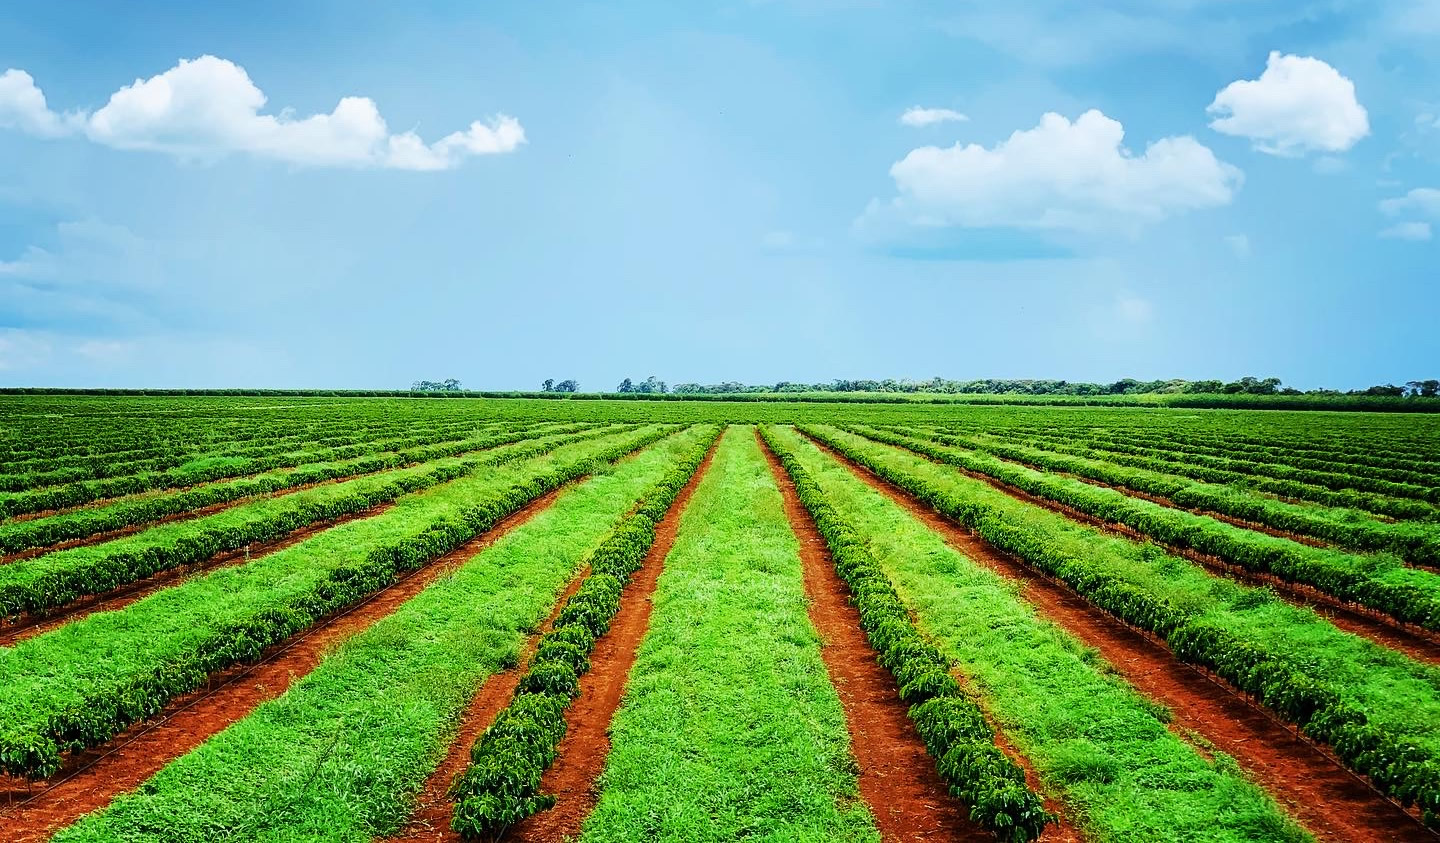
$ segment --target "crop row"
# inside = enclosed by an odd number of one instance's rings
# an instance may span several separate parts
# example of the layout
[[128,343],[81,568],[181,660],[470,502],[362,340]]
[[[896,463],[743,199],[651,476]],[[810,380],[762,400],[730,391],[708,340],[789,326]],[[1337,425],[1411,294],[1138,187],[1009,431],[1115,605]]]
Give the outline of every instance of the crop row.
[[11,774],[43,778],[58,769],[63,752],[102,743],[129,724],[157,712],[172,698],[198,687],[215,671],[257,658],[264,649],[314,624],[317,620],[388,585],[405,572],[415,570],[487,530],[535,498],[669,434],[671,430],[654,427],[573,447],[570,459],[536,459],[476,482],[457,481],[384,515],[362,521],[236,569],[223,570],[173,588],[117,612],[94,616],[0,652],[0,678],[17,691],[0,704],[0,765]]
[[566,730],[564,712],[579,692],[579,677],[590,669],[590,655],[597,640],[607,632],[620,606],[624,590],[656,539],[656,527],[696,471],[718,436],[718,432],[700,441],[643,498],[638,508],[624,519],[589,557],[587,576],[556,617],[550,630],[542,637],[512,700],[470,749],[471,762],[449,792],[455,803],[452,827],[466,837],[489,838],[525,818],[554,804],[553,797],[539,793],[541,777],[556,756],[556,749]]
[[160,472],[148,472],[54,486],[0,497],[0,514],[6,517],[80,505],[97,500],[159,489],[176,488],[312,462],[347,459],[371,454],[387,448],[422,446],[455,440],[455,433],[445,431],[389,440],[382,444],[370,441],[310,451],[292,451],[264,457],[227,459],[219,458]]
[[108,506],[81,509],[52,516],[0,524],[0,552],[15,552],[148,523],[164,517],[219,504],[335,479],[353,477],[489,448],[535,436],[541,432],[566,433],[583,429],[585,425],[571,425],[552,429],[536,428],[373,454],[343,461],[308,463],[292,469],[257,475],[221,483],[207,484],[174,493],[120,500]]
[[1339,599],[1355,602],[1404,622],[1440,631],[1440,575],[1333,549],[1316,547],[1230,525],[1213,518],[1163,506],[1109,489],[1013,464],[973,451],[949,448],[871,428],[851,428],[865,436],[914,451],[931,459],[987,476],[1028,493],[1108,522],[1123,524],[1156,541],[1175,547],[1192,549],[1258,573],[1270,573],[1286,581],[1310,586]]
[[1210,456],[1186,450],[1131,444],[1127,441],[1115,441],[1118,437],[1112,433],[1089,440],[1089,444],[1104,451],[1193,464],[1198,467],[1218,470],[1246,476],[1314,485],[1337,491],[1365,492],[1432,503],[1440,503],[1440,487],[1435,486],[1433,476],[1420,475],[1424,484],[1412,482],[1397,482],[1364,475],[1332,471],[1321,471],[1231,457]]
[[1010,443],[1088,458],[1115,464],[1146,469],[1160,473],[1187,477],[1214,484],[1225,484],[1269,494],[1288,500],[1309,502],[1335,508],[1351,508],[1399,519],[1429,519],[1440,515],[1440,510],[1425,502],[1351,490],[1335,490],[1294,481],[1274,479],[1203,467],[1182,461],[1167,460],[1072,444],[1066,440],[1050,438],[1008,439]]
[[826,669],[821,640],[808,613],[802,557],[776,479],[752,428],[731,426],[684,510],[651,600],[652,611],[609,728],[610,747],[593,790],[599,795],[580,832],[581,843],[631,843],[638,840],[682,840],[699,843],[746,840],[880,842],[874,820],[862,799],[844,706]]
[[171,843],[178,838],[252,840],[293,839],[368,840],[393,835],[403,827],[421,790],[424,808],[448,809],[449,803],[425,785],[455,744],[455,728],[483,686],[510,665],[590,552],[699,439],[713,436],[713,430],[695,427],[658,443],[563,492],[555,501],[341,644],[285,692],[170,763],[137,792],[127,794],[58,835],[56,841]]
[[[923,437],[939,443],[979,451],[1044,470],[1065,472],[1138,492],[1164,497],[1180,508],[1212,512],[1280,530],[1316,538],[1353,549],[1392,552],[1413,563],[1440,566],[1440,530],[1426,524],[1393,524],[1371,519],[1339,519],[1313,507],[1298,506],[1251,493],[1239,488],[1193,481],[1143,469],[1128,468],[1096,459],[1069,456],[1046,450],[989,441],[976,437],[956,437],[934,432]],[[899,428],[885,428],[894,432],[905,432]]]
[[1168,451],[1183,457],[1194,454],[1220,458],[1241,459],[1249,462],[1346,475],[1363,475],[1393,482],[1428,487],[1436,484],[1435,470],[1417,470],[1417,466],[1430,469],[1430,464],[1416,459],[1372,458],[1362,451],[1299,451],[1285,446],[1248,444],[1169,436],[1156,431],[1130,431],[1105,431],[1104,436],[1111,440],[1122,439],[1125,443]]
[[774,427],[772,433],[806,469],[893,586],[917,625],[965,677],[967,688],[1016,751],[1022,753],[1046,793],[1057,800],[1091,840],[1206,840],[1212,843],[1253,843],[1258,840],[1298,843],[1312,839],[1294,827],[1278,804],[1237,767],[1205,758],[1174,721],[1186,715],[1166,707],[1186,704],[1183,697],[1148,698],[1116,674],[1149,673],[1156,665],[1133,661],[1114,666],[1097,657],[1090,639],[1073,635],[1051,622],[1032,596],[1044,601],[1047,589],[1008,577],[991,567],[996,561],[965,549],[886,489],[876,488],[790,427]]
[[[1380,789],[1406,805],[1419,804],[1426,823],[1440,828],[1440,754],[1429,731],[1437,727],[1434,695],[1440,679],[1436,672],[1392,658],[1388,672],[1378,649],[1300,627],[1298,609],[1288,616],[1274,611],[1275,620],[1265,625],[1246,625],[1244,611],[1270,609],[1264,591],[1236,588],[1226,611],[1214,588],[1207,599],[1197,592],[1165,594],[1163,588],[1178,589],[1185,562],[1154,556],[1166,566],[1162,579],[1127,577],[1119,569],[1107,570],[1099,558],[1073,556],[1037,516],[1021,520],[976,496],[960,496],[927,480],[835,430],[806,426],[803,431],[980,535],[993,546],[1066,583],[1083,597],[1126,623],[1164,638],[1179,659],[1211,670],[1317,740],[1330,745],[1347,766],[1368,777]],[[1409,699],[1396,698],[1396,705],[1419,706],[1427,721],[1382,720],[1384,712],[1363,702],[1380,698],[1383,685],[1404,686]],[[1314,651],[1302,645],[1277,646],[1292,625]],[[1363,679],[1338,680],[1326,673],[1363,667]],[[1422,684],[1390,678],[1391,673],[1421,678]],[[1406,731],[1418,729],[1426,738],[1418,738]],[[1353,659],[1345,651],[1367,651]]]
[[995,746],[995,734],[978,706],[963,694],[952,674],[949,660],[919,632],[894,587],[869,550],[792,453],[770,430],[762,428],[762,436],[792,479],[798,496],[829,547],[834,567],[848,587],[863,628],[882,665],[893,674],[900,698],[911,705],[910,717],[953,795],[971,808],[971,819],[1006,841],[1017,843],[1036,839],[1055,818],[1045,810],[1042,799],[1026,786],[1024,770]]
[[6,473],[0,475],[0,491],[18,491],[95,479],[172,470],[178,473],[191,473],[207,464],[218,464],[241,459],[255,459],[360,444],[384,447],[386,438],[402,442],[421,436],[463,436],[473,425],[450,423],[446,425],[407,430],[364,428],[346,430],[339,435],[317,436],[276,436],[250,443],[227,443],[208,450],[174,448],[106,457],[90,457],[64,465],[58,461],[28,461],[24,464],[6,464]]
[[276,499],[263,499],[194,520],[162,525],[115,541],[56,552],[0,566],[0,616],[11,618],[56,609],[84,596],[99,594],[180,566],[202,561],[222,552],[276,539],[302,527],[346,516],[471,473],[479,467],[499,465],[544,453],[563,443],[594,437],[595,433],[583,432],[531,442],[523,437],[508,448],[504,442],[495,443],[501,450],[458,460],[429,464],[306,491]]

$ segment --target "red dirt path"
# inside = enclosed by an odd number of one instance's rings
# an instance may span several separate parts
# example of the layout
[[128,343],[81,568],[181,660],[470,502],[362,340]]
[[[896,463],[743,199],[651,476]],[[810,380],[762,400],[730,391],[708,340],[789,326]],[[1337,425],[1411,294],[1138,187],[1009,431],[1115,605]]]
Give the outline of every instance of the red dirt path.
[[538,629],[528,638],[515,666],[493,675],[485,680],[462,716],[460,727],[443,760],[427,780],[415,800],[415,807],[405,829],[397,836],[385,839],[393,841],[424,841],[460,840],[460,836],[449,828],[453,804],[448,798],[449,788],[468,766],[470,748],[510,702],[541,637],[550,630],[566,601],[577,592],[589,571],[588,566],[574,577],[557,599],[550,614]]
[[[673,542],[677,518],[713,457],[714,445],[658,526],[656,541],[622,597],[622,604],[608,632],[596,644],[589,671],[580,679],[581,694],[566,711],[567,733],[560,743],[557,759],[542,779],[541,791],[557,795],[557,807],[523,822],[508,833],[511,839],[558,840],[549,823],[566,823],[573,835],[594,803],[579,804],[572,795],[583,790],[585,798],[608,753],[607,729],[634,659],[634,652],[648,625],[650,600],[664,558]],[[392,843],[453,843],[463,838],[449,827],[454,804],[447,798],[449,787],[468,765],[470,748],[509,702],[540,636],[550,628],[566,599],[578,589],[588,571],[576,577],[537,634],[528,642],[526,651],[516,667],[491,677],[484,683],[464,715],[461,726],[444,760],[428,779],[419,794],[411,817],[401,834],[386,839]],[[597,728],[605,745],[597,752],[585,743],[584,733]],[[618,639],[633,637],[627,649]],[[539,837],[526,837],[533,830]]]
[[1184,739],[1192,731],[1229,755],[1319,840],[1347,843],[1440,839],[1413,816],[1383,796],[1316,745],[1296,733],[1223,682],[1179,661],[1161,641],[1133,629],[1091,604],[1062,583],[1044,576],[937,513],[914,497],[890,485],[870,471],[816,441],[816,445],[841,462],[866,483],[899,504],[968,558],[1024,585],[1022,595],[1046,618],[1082,643],[1097,650],[1122,678],[1144,695],[1167,706],[1173,714],[1171,730]]
[[174,759],[185,754],[262,704],[281,695],[294,681],[306,675],[345,640],[386,617],[425,588],[549,506],[569,485],[537,498],[490,530],[353,606],[272,648],[257,664],[233,668],[213,676],[209,687],[173,701],[159,716],[131,727],[110,741],[75,757],[54,779],[28,787],[23,781],[0,775],[0,792],[16,804],[0,812],[6,843],[38,843],[85,814],[106,807],[115,797],[133,790]]
[[567,730],[559,745],[557,758],[542,776],[541,792],[556,796],[554,808],[532,816],[510,829],[505,838],[520,843],[549,843],[579,836],[582,824],[599,800],[595,785],[603,769],[610,750],[609,726],[620,704],[640,644],[649,626],[653,596],[666,558],[674,544],[683,512],[712,462],[719,443],[717,439],[658,525],[655,539],[642,564],[623,593],[621,606],[608,631],[598,640],[591,658],[591,668],[581,679],[579,696],[566,711]]
[[[907,706],[900,700],[892,676],[877,662],[876,654],[863,633],[857,609],[849,601],[849,589],[834,569],[826,544],[797,495],[794,484],[772,451],[761,440],[760,444],[784,498],[784,509],[799,543],[810,620],[822,640],[821,655],[843,707],[853,753],[860,770],[858,781],[861,797],[871,811],[883,841],[993,841],[995,836],[969,820],[966,807],[950,796],[947,787],[908,716]],[[1078,840],[1071,828],[1068,834],[1046,835],[1045,840]]]

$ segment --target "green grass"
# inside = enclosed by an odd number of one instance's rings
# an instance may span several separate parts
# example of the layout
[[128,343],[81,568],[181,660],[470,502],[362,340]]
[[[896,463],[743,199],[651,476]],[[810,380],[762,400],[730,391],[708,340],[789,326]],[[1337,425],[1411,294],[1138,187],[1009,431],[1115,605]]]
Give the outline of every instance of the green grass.
[[284,694],[168,766],[141,789],[57,836],[56,841],[173,841],[248,840],[368,841],[375,835],[393,832],[409,815],[410,799],[446,753],[464,709],[484,679],[515,660],[526,636],[546,616],[583,561],[635,503],[708,433],[696,428],[663,441],[566,493],[553,505],[347,643]]
[[[434,525],[461,523],[470,507],[492,500],[517,498],[517,487],[585,463],[608,448],[640,442],[657,431],[653,427],[562,446],[544,455],[481,471],[404,498],[385,513],[327,530],[305,541],[243,565],[212,571],[115,611],[95,614],[0,651],[0,742],[12,752],[30,736],[53,735],[57,718],[80,723],[65,730],[100,730],[78,736],[81,744],[105,739],[116,723],[130,722],[142,712],[129,711],[132,694],[150,704],[194,682],[181,678],[198,669],[200,677],[213,663],[212,652],[231,660],[246,650],[232,636],[292,632],[294,624],[307,624],[315,603],[331,592],[345,593],[345,577],[336,580],[336,572],[372,569],[371,554],[378,546],[417,548],[417,558],[445,546],[425,539]],[[135,685],[156,690],[134,695]],[[541,493],[527,489],[521,496],[528,497]]]
[[688,506],[655,594],[653,615],[612,729],[612,746],[597,807],[584,826],[584,843],[651,841],[876,841],[879,837],[859,796],[842,710],[820,656],[818,639],[807,617],[798,545],[782,509],[782,498],[750,428],[729,428],[711,467]]
[[1329,595],[1368,606],[1400,620],[1440,631],[1440,573],[1402,566],[1394,556],[1352,553],[1328,547],[1316,547],[1229,524],[1211,517],[1164,506],[1074,478],[1034,469],[981,452],[863,426],[850,428],[866,437],[916,451],[930,458],[990,477],[1047,500],[1066,505],[1106,521],[1125,524],[1148,538],[1174,546],[1193,548],[1257,572],[1272,573],[1286,581],[1307,584]]
[[779,427],[775,434],[787,445],[872,552],[925,633],[955,662],[1011,742],[1032,762],[1046,790],[1061,799],[1067,816],[1082,827],[1091,841],[1246,841],[1307,839],[1268,797],[1224,760],[1212,764],[1165,727],[1161,708],[1112,675],[1078,642],[1041,617],[1017,593],[1017,585],[962,556],[933,531],[792,430]]
[[1109,575],[1174,607],[1197,622],[1230,630],[1267,652],[1282,653],[1299,665],[1306,675],[1326,684],[1345,702],[1365,712],[1371,722],[1379,724],[1434,753],[1440,753],[1440,670],[1337,628],[1315,612],[1280,601],[1264,589],[1251,588],[1214,575],[1195,563],[1162,552],[1156,547],[1115,536],[1012,497],[981,481],[907,451],[828,427],[823,432],[936,491],[994,509],[1011,525],[1022,525],[1027,534],[1055,554],[1088,571]]
[[93,545],[63,550],[0,566],[0,614],[48,611],[86,595],[101,593],[175,566],[202,561],[221,551],[242,547],[254,541],[269,541],[308,524],[354,513],[414,491],[434,486],[539,443],[564,441],[594,434],[586,433],[535,437],[463,457],[447,457],[335,484],[328,484],[276,498],[261,498],[204,517],[158,525],[132,535]]
[[[13,552],[153,521],[168,515],[190,512],[199,508],[267,494],[318,481],[352,478],[358,475],[393,469],[494,446],[495,441],[514,435],[508,432],[500,436],[490,433],[426,448],[411,449],[403,452],[382,450],[374,453],[342,460],[304,463],[295,467],[255,474],[236,479],[207,483],[179,491],[166,489],[141,493],[49,516],[0,524],[0,551]],[[551,428],[526,427],[523,432],[537,436]]]

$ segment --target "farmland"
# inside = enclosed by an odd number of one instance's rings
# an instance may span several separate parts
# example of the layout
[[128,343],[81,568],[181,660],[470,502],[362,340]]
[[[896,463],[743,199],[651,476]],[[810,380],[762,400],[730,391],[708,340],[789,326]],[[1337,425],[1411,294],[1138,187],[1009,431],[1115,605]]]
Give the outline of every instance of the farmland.
[[1440,415],[1422,413],[844,400],[594,400],[306,395],[37,395],[0,395],[0,828],[6,841],[721,841],[1375,841],[1440,839]]

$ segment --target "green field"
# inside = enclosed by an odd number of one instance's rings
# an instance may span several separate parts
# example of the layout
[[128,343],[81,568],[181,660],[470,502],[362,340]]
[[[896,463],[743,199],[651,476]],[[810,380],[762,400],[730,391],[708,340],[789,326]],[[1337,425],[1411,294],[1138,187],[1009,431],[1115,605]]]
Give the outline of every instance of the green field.
[[[1123,407],[949,399],[758,395],[687,401],[311,394],[79,395],[0,394],[0,401],[0,773],[0,838],[21,841],[533,840],[547,812],[577,841],[864,841],[888,839],[876,817],[945,810],[969,820],[942,839],[1137,841],[1426,840],[1440,831],[1440,416],[1427,413],[1260,409],[1156,395]],[[864,703],[903,712],[915,749],[885,775],[928,783],[945,805],[882,801],[887,785],[856,759],[858,742],[876,740],[854,719],[856,698],[826,670],[839,622],[809,614],[804,550],[835,571],[886,680]],[[290,671],[284,692],[245,687],[250,668]],[[611,628],[642,604],[649,612],[632,645]],[[576,704],[608,681],[622,690],[610,709]],[[189,732],[184,746],[155,738],[172,719]],[[788,475],[803,507],[787,511],[777,480]],[[824,540],[804,546],[808,519]],[[303,660],[307,640],[330,642]],[[578,783],[569,767],[599,771]]]

